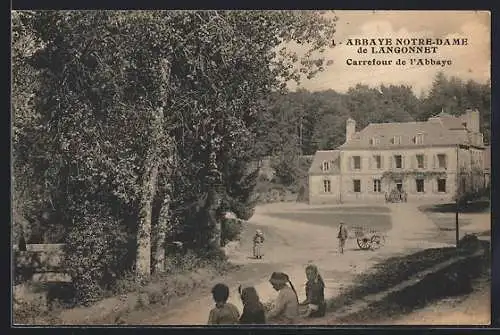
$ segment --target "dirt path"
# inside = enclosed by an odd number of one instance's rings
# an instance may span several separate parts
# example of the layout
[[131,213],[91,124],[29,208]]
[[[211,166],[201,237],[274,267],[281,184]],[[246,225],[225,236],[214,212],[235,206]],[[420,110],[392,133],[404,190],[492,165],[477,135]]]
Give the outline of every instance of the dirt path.
[[[288,203],[266,205],[259,207],[250,221],[251,225],[243,233],[242,240],[246,241],[258,225],[269,237],[266,244],[265,257],[258,263],[266,263],[273,266],[273,271],[284,271],[289,274],[299,293],[299,298],[303,300],[305,277],[304,268],[307,263],[314,262],[321,270],[326,285],[325,294],[329,298],[338,295],[342,289],[352,283],[354,276],[367,270],[379,261],[390,257],[428,248],[445,246],[443,244],[426,242],[429,237],[437,233],[435,225],[412,204],[389,204],[392,221],[392,229],[387,233],[386,246],[376,251],[361,251],[357,248],[355,240],[349,240],[346,253],[342,255],[337,253],[336,229],[338,224],[332,221],[332,226],[318,225],[278,218],[269,214],[278,212],[289,213],[312,209],[307,204]],[[206,295],[196,300],[186,301],[176,306],[152,311],[148,317],[135,320],[134,324],[177,325],[201,325],[206,323],[208,312],[214,303],[208,291]],[[269,274],[261,271],[249,277],[243,278],[233,278],[225,282],[230,286],[231,292],[229,301],[241,309],[241,303],[236,291],[239,283],[255,286],[263,302],[267,302],[276,298],[276,293],[268,283]],[[257,261],[249,259],[251,244],[243,243],[240,249],[235,251],[230,257],[231,261],[251,267]],[[349,212],[349,205],[338,206],[342,211]],[[320,206],[314,207],[319,211],[325,210]],[[353,205],[353,210],[360,210]]]

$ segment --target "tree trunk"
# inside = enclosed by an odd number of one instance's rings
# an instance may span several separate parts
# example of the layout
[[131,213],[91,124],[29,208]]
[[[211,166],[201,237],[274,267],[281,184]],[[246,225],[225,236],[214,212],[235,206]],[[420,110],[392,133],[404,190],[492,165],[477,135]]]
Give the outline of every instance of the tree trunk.
[[154,248],[153,259],[154,271],[157,273],[161,273],[165,271],[165,262],[166,252],[165,247],[168,224],[170,220],[169,214],[170,204],[170,197],[171,191],[169,186],[170,185],[166,186],[166,191],[165,196],[163,200],[158,218],[158,221],[155,227],[156,228],[153,236],[154,240]]
[[158,175],[158,162],[154,161],[151,169],[148,169],[147,175],[144,176],[143,185],[143,193],[141,203],[139,223],[137,234],[137,244],[136,267],[136,280],[140,282],[149,278],[151,273],[151,230],[152,206],[155,193]]
[[[152,213],[153,202],[157,191],[159,169],[160,165],[159,157],[163,156],[159,145],[165,141],[165,136],[163,127],[164,119],[164,108],[165,104],[161,103],[159,108],[153,112],[153,117],[151,130],[152,142],[152,147],[149,148],[146,159],[145,170],[146,171],[143,180],[143,190],[141,202],[139,225],[137,235],[136,274],[136,280],[141,281],[149,278],[151,273],[151,253]],[[166,98],[168,93],[167,90],[171,68],[170,62],[166,59],[160,59],[160,74],[162,78],[162,84],[159,90],[163,93],[160,95]],[[161,229],[159,236],[165,233],[165,229]],[[166,237],[163,237],[163,244]]]
[[207,211],[207,215],[208,225],[210,228],[210,233],[209,242],[213,247],[219,248],[222,246],[221,235],[221,223],[217,215],[217,210],[219,206],[219,200],[218,195],[216,190],[211,186],[213,188],[209,192],[208,200],[206,205]]

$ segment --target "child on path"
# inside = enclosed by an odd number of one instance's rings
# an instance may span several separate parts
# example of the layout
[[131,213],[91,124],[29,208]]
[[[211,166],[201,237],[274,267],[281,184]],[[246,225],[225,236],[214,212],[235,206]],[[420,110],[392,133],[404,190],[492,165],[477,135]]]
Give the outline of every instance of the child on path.
[[287,274],[280,272],[273,272],[270,279],[270,282],[274,289],[279,292],[273,308],[267,313],[266,318],[269,321],[273,321],[276,323],[292,324],[298,319],[299,310],[298,297],[296,291]]
[[238,309],[232,304],[227,302],[229,295],[229,289],[227,285],[223,284],[216,284],[212,289],[213,298],[216,304],[214,308],[210,311],[209,316],[208,325],[232,324],[238,324],[240,315]]
[[259,297],[255,288],[253,287],[247,287],[241,290],[241,285],[239,289],[241,299],[243,304],[243,311],[239,321],[240,324],[266,324],[265,314],[265,310],[263,305],[260,301]]
[[340,222],[338,235],[337,237],[339,240],[339,251],[342,255],[343,254],[346,240],[347,240],[348,236],[347,228],[345,226],[343,222]]
[[261,259],[263,254],[262,253],[263,244],[265,239],[263,234],[261,230],[257,229],[253,239],[253,254],[254,258],[259,259]]
[[305,314],[306,317],[321,317],[325,315],[326,309],[326,304],[324,296],[324,291],[325,285],[316,265],[311,264],[306,267],[306,275],[307,279],[306,288],[306,300],[301,303],[301,305],[307,305],[307,310]]

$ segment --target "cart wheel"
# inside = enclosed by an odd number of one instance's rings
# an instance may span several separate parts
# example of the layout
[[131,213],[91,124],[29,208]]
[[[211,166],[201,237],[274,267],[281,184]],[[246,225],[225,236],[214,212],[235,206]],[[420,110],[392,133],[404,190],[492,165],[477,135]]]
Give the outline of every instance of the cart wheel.
[[360,249],[365,250],[371,249],[370,248],[371,242],[369,238],[363,237],[364,238],[359,238],[357,239],[357,243]]
[[371,245],[372,249],[378,249],[382,246],[384,245],[384,238],[378,235],[373,235],[371,239]]

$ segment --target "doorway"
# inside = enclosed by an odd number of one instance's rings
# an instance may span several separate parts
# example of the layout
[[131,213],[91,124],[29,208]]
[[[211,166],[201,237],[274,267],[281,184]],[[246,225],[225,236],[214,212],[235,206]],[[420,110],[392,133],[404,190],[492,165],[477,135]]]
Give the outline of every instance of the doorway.
[[396,189],[400,192],[402,192],[403,188],[403,185],[402,180],[397,180],[395,181],[396,187]]

